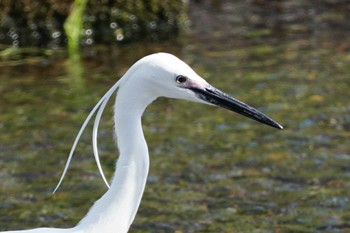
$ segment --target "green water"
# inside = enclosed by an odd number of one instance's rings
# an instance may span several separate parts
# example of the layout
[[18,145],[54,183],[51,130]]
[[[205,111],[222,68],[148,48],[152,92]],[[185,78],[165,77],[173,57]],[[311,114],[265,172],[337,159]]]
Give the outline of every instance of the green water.
[[[184,60],[213,85],[271,116],[286,128],[282,131],[274,129],[222,109],[183,101],[159,99],[148,108],[142,120],[151,156],[150,175],[140,209],[130,231],[135,233],[156,232],[350,232],[350,150],[349,146],[350,126],[349,84],[350,64],[349,32],[332,26],[310,34],[300,29],[304,24],[296,24],[285,34],[258,29],[250,29],[243,35],[227,36],[225,26],[215,34],[202,35],[200,30],[195,30],[185,40],[160,44],[134,44],[118,48],[93,47],[85,51],[85,58],[81,64],[69,64],[62,58],[37,60],[32,64],[1,67],[0,90],[0,230],[19,229],[43,226],[58,227],[71,227],[79,221],[94,201],[106,191],[94,164],[89,130],[84,134],[71,167],[61,189],[54,196],[50,195],[61,173],[68,153],[77,131],[93,105],[126,70],[134,61],[147,54],[159,51],[171,52]],[[107,176],[111,177],[117,155],[112,136],[112,105],[105,114],[99,135],[101,159]]]

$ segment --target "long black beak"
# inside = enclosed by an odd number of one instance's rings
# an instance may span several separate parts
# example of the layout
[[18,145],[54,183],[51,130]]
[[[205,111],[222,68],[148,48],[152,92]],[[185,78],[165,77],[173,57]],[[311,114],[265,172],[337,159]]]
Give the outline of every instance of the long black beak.
[[283,129],[283,127],[275,121],[270,118],[252,107],[236,99],[221,91],[211,86],[202,89],[196,87],[192,88],[188,88],[191,90],[201,99],[211,104],[219,106],[235,112],[255,120],[262,123],[278,129]]

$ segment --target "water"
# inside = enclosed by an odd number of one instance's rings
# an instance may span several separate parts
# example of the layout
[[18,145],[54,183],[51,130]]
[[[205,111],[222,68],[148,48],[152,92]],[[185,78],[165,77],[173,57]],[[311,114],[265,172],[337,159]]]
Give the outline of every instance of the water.
[[[343,30],[349,22],[334,5],[329,8],[313,7],[298,1],[280,6],[281,10],[263,14],[269,9],[245,4],[225,2],[213,8],[205,4],[193,5],[191,14],[193,25],[191,34],[179,41],[159,44],[133,44],[118,48],[94,47],[85,52],[86,57],[81,65],[71,65],[60,57],[52,60],[38,59],[32,64],[2,67],[0,83],[0,152],[0,230],[44,226],[67,227],[74,225],[83,216],[94,201],[106,191],[93,162],[89,130],[85,134],[63,185],[57,194],[51,196],[76,133],[90,109],[102,95],[127,69],[133,62],[146,54],[159,51],[171,52],[185,60],[200,74],[215,86],[245,102],[258,108],[282,124],[286,129],[279,131],[218,108],[181,101],[159,99],[148,108],[143,118],[144,129],[151,155],[150,175],[140,209],[130,232],[348,232],[350,228],[349,190],[350,184],[350,152],[348,144],[350,124],[349,85],[350,61],[349,30]],[[104,114],[104,121],[99,135],[101,158],[107,176],[111,177],[117,155],[112,138],[112,110]],[[310,10],[293,11],[301,6]]]

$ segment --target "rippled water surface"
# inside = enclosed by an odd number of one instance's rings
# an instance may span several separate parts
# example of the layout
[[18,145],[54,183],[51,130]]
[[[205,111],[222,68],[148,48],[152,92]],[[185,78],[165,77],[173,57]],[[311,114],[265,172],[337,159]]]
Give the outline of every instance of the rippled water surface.
[[[349,76],[350,72],[349,19],[344,7],[328,4],[316,7],[300,1],[289,1],[271,6],[248,3],[232,3],[224,1],[214,6],[205,2],[191,5],[192,31],[180,41],[157,44],[134,44],[121,47],[92,47],[85,50],[85,58],[80,65],[58,58],[48,60],[39,58],[23,65],[1,67],[0,94],[0,230],[26,228],[42,226],[69,227],[78,222],[94,201],[106,191],[94,165],[89,129],[84,135],[65,181],[57,194],[50,195],[60,176],[68,153],[77,131],[93,105],[128,68],[132,63],[147,54],[162,51],[173,53],[188,63],[213,85],[271,116],[286,128],[282,131],[273,129],[222,109],[182,101],[159,99],[148,108],[143,118],[144,129],[151,155],[150,175],[140,209],[130,232],[350,232],[350,154],[349,141],[350,131]],[[99,136],[101,159],[108,178],[112,175],[117,154],[112,135],[112,103],[104,116]]]

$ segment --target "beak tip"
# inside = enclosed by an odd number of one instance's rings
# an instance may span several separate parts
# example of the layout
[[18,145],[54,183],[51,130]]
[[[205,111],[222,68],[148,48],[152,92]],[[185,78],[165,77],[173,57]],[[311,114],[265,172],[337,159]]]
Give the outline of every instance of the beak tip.
[[273,125],[270,126],[274,126],[272,127],[282,130],[284,129],[284,127],[276,122],[275,121]]

